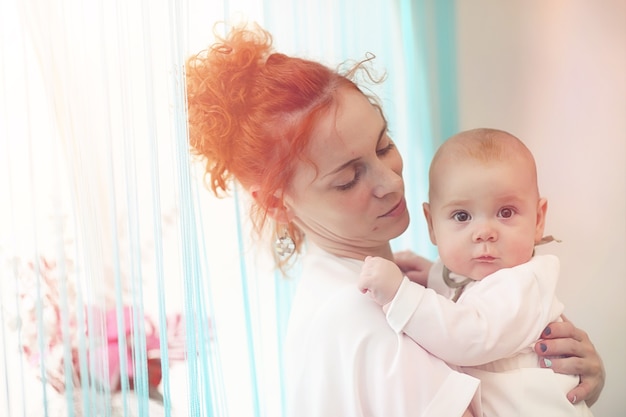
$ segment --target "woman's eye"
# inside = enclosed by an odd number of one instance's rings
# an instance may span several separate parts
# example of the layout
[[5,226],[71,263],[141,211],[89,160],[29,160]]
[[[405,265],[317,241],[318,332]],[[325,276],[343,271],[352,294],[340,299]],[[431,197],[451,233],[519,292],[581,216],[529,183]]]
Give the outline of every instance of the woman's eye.
[[388,145],[376,151],[377,155],[379,156],[383,156],[390,152],[395,146],[395,145],[391,140]]
[[471,217],[468,212],[460,211],[459,212],[455,212],[453,215],[453,219],[457,221],[458,222],[465,222],[471,219]]
[[360,170],[357,170],[353,179],[347,183],[335,187],[341,191],[349,190],[350,189],[356,185],[360,178],[361,174]]
[[498,212],[499,217],[504,218],[509,218],[513,216],[514,212],[511,208],[503,208]]

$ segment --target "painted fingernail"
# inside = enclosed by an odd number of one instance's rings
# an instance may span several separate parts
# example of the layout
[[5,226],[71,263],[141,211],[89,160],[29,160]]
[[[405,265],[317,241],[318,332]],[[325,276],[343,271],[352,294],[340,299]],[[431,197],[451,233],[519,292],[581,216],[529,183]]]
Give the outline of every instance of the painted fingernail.
[[551,334],[551,329],[548,327],[547,326],[544,330],[543,334],[546,335],[546,336]]
[[544,343],[540,343],[540,349],[542,352],[546,352],[547,348],[547,347]]
[[550,359],[544,358],[544,365],[548,368],[550,368],[552,365],[552,361]]

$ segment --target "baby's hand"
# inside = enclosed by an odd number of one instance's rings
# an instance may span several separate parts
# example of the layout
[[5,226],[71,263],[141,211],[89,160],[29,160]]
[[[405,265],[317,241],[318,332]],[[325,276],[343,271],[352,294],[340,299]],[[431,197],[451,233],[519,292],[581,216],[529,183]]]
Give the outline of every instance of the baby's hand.
[[396,264],[383,258],[367,256],[365,260],[361,272],[358,285],[362,293],[368,293],[379,305],[383,306],[392,301],[403,279],[403,274]]

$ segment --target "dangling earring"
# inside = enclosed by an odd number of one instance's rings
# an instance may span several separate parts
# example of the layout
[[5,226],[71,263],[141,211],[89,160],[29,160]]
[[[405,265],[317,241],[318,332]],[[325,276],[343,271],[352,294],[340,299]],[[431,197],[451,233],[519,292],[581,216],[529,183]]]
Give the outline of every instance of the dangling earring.
[[290,255],[294,253],[295,249],[295,243],[289,234],[287,227],[284,227],[282,236],[279,236],[274,243],[274,247],[277,254],[282,257]]

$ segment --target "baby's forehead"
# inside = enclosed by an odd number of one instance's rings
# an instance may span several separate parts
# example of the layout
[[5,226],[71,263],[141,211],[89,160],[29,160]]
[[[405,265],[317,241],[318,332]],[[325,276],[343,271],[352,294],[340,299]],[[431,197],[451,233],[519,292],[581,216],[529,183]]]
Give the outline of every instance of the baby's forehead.
[[497,138],[493,141],[460,140],[453,138],[454,140],[444,144],[440,149],[433,160],[429,174],[429,191],[433,192],[447,186],[449,180],[454,182],[456,178],[474,179],[483,178],[485,176],[478,176],[481,172],[487,175],[498,175],[491,170],[506,166],[507,178],[511,175],[515,177],[524,178],[527,184],[532,184],[532,188],[537,188],[537,174],[534,159],[528,148],[516,139],[510,140],[506,138]]
[[518,139],[511,135],[501,132],[491,133],[487,135],[483,135],[473,132],[465,132],[452,137],[442,144],[442,145],[435,155],[432,164],[435,169],[438,164],[444,165],[452,163],[456,164],[463,161],[481,162],[485,164],[512,161],[522,161],[527,163],[528,169],[534,169],[534,159],[528,148]]

